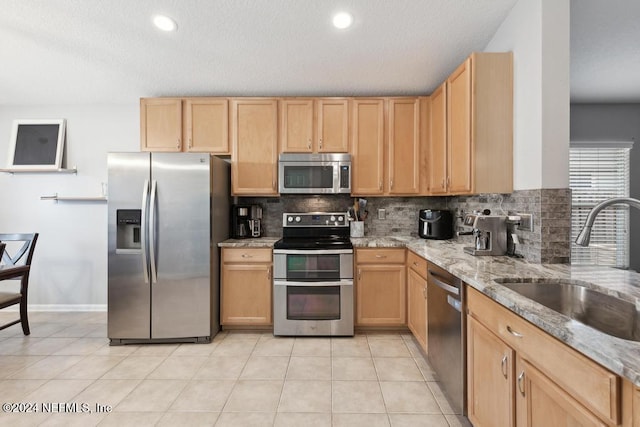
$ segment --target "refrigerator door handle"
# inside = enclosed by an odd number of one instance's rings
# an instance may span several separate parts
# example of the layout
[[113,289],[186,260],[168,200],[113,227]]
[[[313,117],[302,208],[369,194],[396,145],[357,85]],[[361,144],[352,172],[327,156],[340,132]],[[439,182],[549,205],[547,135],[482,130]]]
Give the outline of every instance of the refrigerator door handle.
[[149,210],[150,208],[149,219],[149,247],[150,255],[151,275],[152,283],[157,283],[157,273],[155,255],[156,233],[156,226],[155,222],[156,218],[156,207],[157,185],[157,180],[152,180],[151,193],[150,203]]
[[148,265],[147,252],[147,211],[149,191],[149,180],[145,180],[143,186],[142,199],[141,208],[142,206],[141,215],[141,253],[142,255],[143,273],[145,285],[149,283]]

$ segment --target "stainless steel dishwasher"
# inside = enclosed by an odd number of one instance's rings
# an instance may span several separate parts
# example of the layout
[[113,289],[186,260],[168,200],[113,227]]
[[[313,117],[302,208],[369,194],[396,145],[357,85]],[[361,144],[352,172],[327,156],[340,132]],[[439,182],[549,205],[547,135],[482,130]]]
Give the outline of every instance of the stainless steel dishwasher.
[[465,310],[465,293],[462,281],[445,270],[430,263],[428,264],[427,295],[428,358],[442,385],[452,408],[459,414],[466,414],[466,333]]

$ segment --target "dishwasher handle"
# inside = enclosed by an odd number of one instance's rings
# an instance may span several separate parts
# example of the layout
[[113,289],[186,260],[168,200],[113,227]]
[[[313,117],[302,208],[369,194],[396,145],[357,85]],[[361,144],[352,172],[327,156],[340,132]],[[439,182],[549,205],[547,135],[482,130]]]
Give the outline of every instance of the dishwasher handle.
[[449,285],[440,279],[446,279],[442,276],[432,270],[427,270],[432,279],[432,283],[436,285],[446,291],[451,293],[459,296],[460,292],[459,288]]
[[454,298],[449,295],[447,295],[447,303],[452,306],[455,310],[461,313],[462,311],[462,305],[461,301]]

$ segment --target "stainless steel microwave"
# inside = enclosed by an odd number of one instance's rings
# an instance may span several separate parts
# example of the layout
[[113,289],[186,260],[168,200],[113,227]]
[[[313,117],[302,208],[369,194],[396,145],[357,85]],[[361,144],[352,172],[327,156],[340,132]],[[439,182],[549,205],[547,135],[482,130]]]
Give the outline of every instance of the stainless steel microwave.
[[328,153],[318,154],[296,153],[284,153],[279,156],[278,174],[279,182],[279,193],[284,194],[339,194],[343,193],[350,194],[351,190],[351,155],[342,153]]

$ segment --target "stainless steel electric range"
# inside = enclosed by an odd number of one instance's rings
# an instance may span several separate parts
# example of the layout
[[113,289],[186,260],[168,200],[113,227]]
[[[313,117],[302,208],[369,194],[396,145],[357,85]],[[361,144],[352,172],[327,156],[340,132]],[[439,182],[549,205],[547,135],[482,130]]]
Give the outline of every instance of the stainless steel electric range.
[[274,335],[295,336],[354,336],[354,324],[353,247],[349,238],[349,225],[345,213],[283,213],[283,238],[274,244],[274,290],[273,295]]

